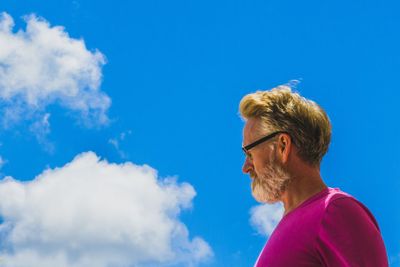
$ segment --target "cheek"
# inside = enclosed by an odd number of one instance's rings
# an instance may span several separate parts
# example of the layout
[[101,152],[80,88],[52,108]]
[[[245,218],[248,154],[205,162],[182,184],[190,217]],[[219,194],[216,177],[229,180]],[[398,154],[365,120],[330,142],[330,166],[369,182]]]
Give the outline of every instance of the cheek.
[[255,169],[262,169],[265,165],[269,163],[268,158],[269,160],[269,155],[266,155],[265,152],[263,153],[259,153],[254,156],[253,161],[253,165]]
[[263,168],[265,166],[265,162],[259,159],[257,160],[253,160],[253,168],[256,173],[260,173],[260,172]]

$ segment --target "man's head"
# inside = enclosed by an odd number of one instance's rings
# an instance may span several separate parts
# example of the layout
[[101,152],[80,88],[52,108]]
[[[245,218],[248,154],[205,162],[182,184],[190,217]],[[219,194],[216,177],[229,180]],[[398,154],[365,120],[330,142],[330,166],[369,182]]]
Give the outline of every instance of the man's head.
[[253,195],[258,201],[272,203],[278,201],[293,178],[290,172],[290,166],[291,159],[295,158],[312,167],[319,168],[320,163],[329,146],[331,134],[331,127],[329,119],[323,109],[314,102],[306,99],[295,93],[287,86],[280,86],[269,91],[259,91],[245,96],[240,103],[240,113],[246,122],[243,133],[243,142],[246,159],[242,170],[253,178],[252,189]]

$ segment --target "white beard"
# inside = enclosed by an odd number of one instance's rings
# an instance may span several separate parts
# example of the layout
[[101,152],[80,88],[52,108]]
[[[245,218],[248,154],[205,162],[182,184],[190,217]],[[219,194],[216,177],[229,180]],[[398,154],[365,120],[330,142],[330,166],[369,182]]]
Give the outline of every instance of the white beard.
[[255,199],[260,202],[272,204],[278,202],[281,198],[282,194],[287,188],[289,184],[292,180],[292,178],[288,172],[284,170],[282,166],[276,162],[274,157],[256,176],[255,172],[250,174],[253,179],[252,184],[252,194]]

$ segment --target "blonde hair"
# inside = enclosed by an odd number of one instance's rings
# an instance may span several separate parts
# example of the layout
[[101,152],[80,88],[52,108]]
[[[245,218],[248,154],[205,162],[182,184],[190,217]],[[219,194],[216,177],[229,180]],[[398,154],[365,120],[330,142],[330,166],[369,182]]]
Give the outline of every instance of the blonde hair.
[[250,118],[256,118],[261,120],[260,129],[264,133],[269,130],[278,131],[287,131],[291,137],[292,141],[297,148],[299,157],[313,166],[318,166],[329,147],[331,136],[331,124],[325,111],[317,104],[313,101],[307,99],[292,91],[290,86],[282,85],[267,91],[259,91],[247,95],[243,97],[240,103],[239,110],[242,117],[246,120]]

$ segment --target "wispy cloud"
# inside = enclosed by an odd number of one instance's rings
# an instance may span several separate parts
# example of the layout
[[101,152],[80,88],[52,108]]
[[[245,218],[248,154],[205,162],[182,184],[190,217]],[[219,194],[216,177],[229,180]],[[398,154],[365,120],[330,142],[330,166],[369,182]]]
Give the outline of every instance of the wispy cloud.
[[251,225],[256,229],[258,233],[266,236],[270,236],[282,217],[284,212],[283,204],[279,202],[275,204],[265,204],[256,206],[250,209],[250,214],[251,216],[250,221]]
[[109,120],[106,113],[111,103],[110,99],[100,88],[102,75],[101,68],[105,62],[104,56],[98,51],[88,51],[83,40],[71,38],[62,26],[51,26],[47,21],[34,15],[25,16],[26,29],[14,30],[14,20],[8,13],[0,13],[0,107],[4,127],[9,127],[23,120],[33,120],[38,117],[43,118],[47,106],[51,104],[58,104],[75,114],[81,122],[90,126],[107,124]]
[[400,253],[398,254],[393,256],[389,256],[389,265],[392,267],[400,267]]
[[7,163],[7,159],[6,161],[1,155],[0,158],[0,170],[4,165],[5,164]]
[[50,142],[47,138],[47,136],[50,132],[50,122],[49,124],[50,113],[44,113],[42,117],[33,122],[30,127],[30,131],[36,136],[36,138],[40,144],[44,147],[47,152],[52,153],[54,152],[54,144]]
[[0,255],[2,267],[48,266],[67,267],[146,266],[170,266],[176,264],[192,266],[211,257],[212,251],[209,245],[200,237],[190,238],[187,227],[179,220],[179,215],[182,210],[191,208],[192,200],[196,193],[193,187],[187,183],[179,183],[173,178],[159,179],[155,170],[148,166],[138,166],[128,162],[124,164],[113,164],[99,159],[93,152],[81,154],[64,167],[46,170],[32,181],[22,183],[8,176],[0,182],[0,215],[4,221],[0,228],[0,240],[3,251]]
[[127,154],[120,148],[120,143],[125,140],[126,137],[132,133],[132,132],[133,131],[129,130],[121,133],[117,136],[108,140],[108,143],[114,147],[119,155],[122,159],[126,159],[127,158]]

